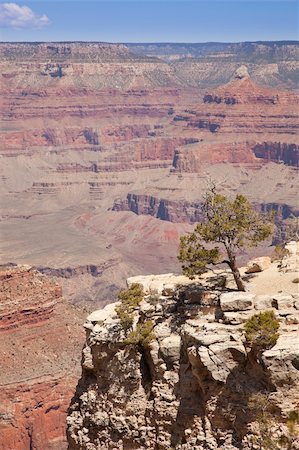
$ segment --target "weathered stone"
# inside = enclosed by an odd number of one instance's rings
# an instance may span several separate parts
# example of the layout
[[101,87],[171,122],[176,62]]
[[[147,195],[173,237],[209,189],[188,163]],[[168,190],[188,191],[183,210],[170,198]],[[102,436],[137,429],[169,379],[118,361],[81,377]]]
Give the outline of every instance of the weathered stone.
[[154,328],[156,338],[159,339],[163,338],[168,337],[172,334],[172,331],[170,325],[166,322],[162,323],[160,323],[155,326],[155,330]]
[[290,254],[291,255],[295,255],[299,254],[299,241],[290,241],[292,242],[288,242],[285,246],[285,248]]
[[187,304],[198,304],[204,307],[212,306],[216,306],[218,301],[218,297],[217,292],[209,290],[206,288],[202,286],[189,286],[191,287],[187,287],[184,291],[184,302]]
[[285,245],[285,249],[289,252],[289,254],[285,256],[281,262],[280,266],[280,270],[283,272],[294,272],[294,278],[297,274],[299,277],[299,241],[292,241]]
[[175,291],[175,285],[171,284],[172,283],[168,284],[166,282],[163,286],[162,293],[162,295],[166,296],[170,296],[174,295]]
[[107,319],[114,315],[116,316],[115,310],[115,306],[120,303],[118,302],[116,303],[108,304],[102,309],[94,311],[87,317],[87,322],[94,323],[101,323],[105,321]]
[[275,294],[273,295],[272,306],[277,309],[279,310],[282,309],[290,309],[294,308],[294,298],[290,295],[282,293],[280,294]]
[[80,363],[81,359],[80,354],[85,338],[85,334],[82,325],[86,315],[79,307],[75,308],[62,298],[62,288],[51,278],[26,265],[9,265],[0,267],[0,358],[1,362],[0,383],[0,450],[33,450],[53,449],[66,450],[67,446],[64,428],[68,407],[75,390],[81,372]]
[[224,324],[239,325],[247,321],[253,314],[253,312],[251,311],[244,311],[239,312],[225,312],[222,319]]
[[[127,449],[150,450],[157,447],[161,450],[192,450],[204,448],[211,450],[237,450],[236,435],[246,450],[252,449],[253,435],[259,436],[259,429],[251,428],[252,417],[248,412],[247,399],[255,392],[264,392],[267,385],[276,406],[283,409],[284,417],[277,416],[278,425],[273,427],[273,433],[279,433],[281,423],[298,402],[299,374],[298,335],[296,321],[297,310],[291,306],[297,297],[286,294],[255,295],[247,292],[228,292],[221,294],[220,307],[203,306],[202,289],[196,289],[200,296],[200,303],[188,303],[181,297],[182,287],[174,295],[174,299],[164,298],[152,304],[150,298],[146,298],[135,313],[134,328],[145,319],[153,321],[155,338],[147,345],[125,345],[125,336],[121,333],[114,312],[99,323],[91,321],[92,329],[88,329],[86,349],[87,360],[68,419],[68,438],[71,450]],[[278,342],[274,347],[255,358],[252,352],[247,353],[243,323],[256,312],[272,309],[280,323]],[[89,364],[91,356],[93,365]]]
[[180,358],[181,342],[181,337],[178,335],[172,335],[169,337],[167,337],[162,340],[160,344],[160,350],[166,362],[170,362],[171,364],[178,363]]
[[273,296],[269,295],[257,295],[254,300],[254,308],[257,310],[263,310],[270,309],[274,306],[272,304],[273,300]]
[[129,288],[133,283],[137,283],[141,285],[145,294],[150,294],[157,295],[161,294],[166,295],[165,292],[171,293],[181,284],[186,285],[192,283],[192,280],[184,276],[180,275],[175,275],[171,273],[164,274],[158,275],[152,275],[138,276],[127,278],[127,283]]
[[230,292],[221,294],[220,299],[220,306],[223,312],[230,311],[243,311],[252,309],[255,296],[256,295],[244,292]]
[[261,257],[257,258],[256,258],[248,262],[246,271],[244,272],[247,274],[259,272],[261,272],[267,269],[271,266],[271,258],[266,256]]
[[82,367],[87,370],[93,370],[94,368],[92,359],[92,355],[90,347],[87,345],[86,344],[82,351]]

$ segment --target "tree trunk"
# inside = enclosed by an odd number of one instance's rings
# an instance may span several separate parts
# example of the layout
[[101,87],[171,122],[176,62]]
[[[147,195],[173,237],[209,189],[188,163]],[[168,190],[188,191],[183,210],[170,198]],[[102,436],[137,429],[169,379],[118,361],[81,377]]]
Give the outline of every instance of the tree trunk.
[[241,278],[240,272],[239,271],[237,267],[233,268],[235,269],[231,268],[233,275],[235,281],[238,289],[240,291],[246,291],[245,286]]
[[246,291],[245,286],[242,280],[241,275],[238,268],[236,264],[236,258],[230,253],[228,249],[227,250],[229,261],[229,265],[231,270],[238,289],[240,291]]

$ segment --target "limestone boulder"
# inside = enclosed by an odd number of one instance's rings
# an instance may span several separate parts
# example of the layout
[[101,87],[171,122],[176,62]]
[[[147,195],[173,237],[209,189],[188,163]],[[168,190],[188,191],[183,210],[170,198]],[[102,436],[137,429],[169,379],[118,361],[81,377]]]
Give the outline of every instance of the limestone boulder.
[[254,303],[255,295],[250,293],[244,292],[229,292],[221,294],[220,299],[220,307],[223,312],[244,311],[253,309]]
[[277,309],[279,310],[292,309],[294,308],[294,302],[295,304],[294,298],[290,295],[282,293],[277,294],[273,295],[272,306]]
[[181,342],[181,337],[178,335],[172,335],[170,336],[165,338],[161,341],[160,346],[160,350],[162,354],[165,361],[171,363],[171,364],[178,363],[180,358]]
[[285,245],[285,249],[288,251],[288,255],[285,256],[282,261],[280,265],[280,270],[283,272],[294,272],[294,273],[299,275],[299,241],[292,241]]
[[297,408],[299,400],[299,392],[298,388],[299,376],[299,334],[296,326],[294,330],[287,333],[282,333],[279,337],[276,345],[272,348],[264,352],[262,358],[273,383],[280,387],[279,400],[281,409],[287,412]]
[[257,310],[267,310],[272,308],[273,306],[273,297],[274,296],[265,294],[266,295],[257,295],[254,300],[254,308]]
[[271,266],[271,258],[267,256],[263,256],[263,257],[256,258],[248,262],[246,271],[244,272],[247,274],[261,272],[267,269]]
[[285,245],[285,249],[288,250],[289,254],[292,255],[299,255],[299,241],[291,241]]
[[185,304],[197,304],[203,307],[217,306],[219,297],[219,292],[217,291],[208,290],[206,287],[200,285],[196,286],[197,285],[191,285],[186,288],[184,292],[184,300]]
[[185,276],[179,275],[175,275],[172,273],[165,273],[167,274],[153,275],[137,276],[131,277],[127,279],[127,284],[129,288],[133,283],[137,283],[141,285],[145,294],[150,295],[160,295],[162,294],[168,296],[173,294],[179,285],[187,285],[193,282]]
[[245,311],[241,311],[237,312],[237,311],[224,312],[222,319],[223,323],[233,325],[239,325],[246,322],[253,314],[253,311],[249,310]]
[[89,323],[93,324],[106,322],[104,321],[108,319],[109,319],[113,316],[115,316],[116,318],[115,307],[119,302],[116,303],[114,303],[106,305],[103,309],[93,311],[87,318],[86,326],[87,328]]

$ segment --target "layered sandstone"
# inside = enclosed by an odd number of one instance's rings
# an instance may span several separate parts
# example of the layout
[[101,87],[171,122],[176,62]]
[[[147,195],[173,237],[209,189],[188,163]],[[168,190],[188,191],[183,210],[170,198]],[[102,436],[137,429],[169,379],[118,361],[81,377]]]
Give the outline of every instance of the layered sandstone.
[[[0,88],[2,127],[0,139],[1,167],[0,171],[2,210],[0,225],[4,241],[1,257],[2,262],[30,263],[59,275],[71,301],[86,303],[111,301],[110,295],[124,285],[126,278],[138,271],[145,272],[178,271],[177,252],[179,235],[191,229],[189,224],[200,220],[200,205],[209,180],[215,180],[219,189],[228,196],[240,192],[257,205],[273,205],[273,209],[284,210],[283,219],[298,211],[297,181],[298,145],[298,115],[295,107],[298,97],[291,80],[296,70],[296,44],[232,45],[227,55],[221,45],[193,46],[190,59],[174,61],[160,57],[157,47],[153,47],[154,54],[139,54],[135,47],[100,43],[0,44],[2,77]],[[204,52],[199,59],[196,52],[200,47]]]
[[[87,334],[82,363],[82,375],[67,418],[69,450],[148,449],[174,449],[189,450],[205,448],[212,450],[256,449],[267,436],[261,435],[259,417],[252,405],[252,398],[264,398],[272,408],[270,437],[273,441],[278,440],[281,449],[298,448],[298,424],[288,429],[288,417],[298,409],[299,402],[298,349],[298,326],[299,318],[298,291],[291,280],[297,273],[280,272],[276,263],[262,268],[260,273],[252,274],[247,284],[248,292],[239,292],[223,288],[225,278],[229,277],[227,272],[209,274],[193,282],[168,274],[161,276],[136,277],[127,281],[141,283],[145,292],[144,300],[135,311],[134,327],[151,319],[155,336],[148,346],[127,344],[113,304],[91,314],[85,325]],[[280,323],[278,341],[272,348],[257,354],[245,343],[244,322],[255,313],[272,310]],[[290,255],[285,261],[298,256],[295,242]]]
[[[149,215],[158,218],[158,219],[175,223],[180,222],[194,223],[199,222],[203,219],[202,210],[202,203],[198,202],[190,202],[179,200],[170,200],[158,197],[140,194],[128,193],[126,199],[118,200],[114,203],[113,208],[114,211],[130,211],[138,215]],[[285,204],[272,202],[274,203],[254,203],[254,208],[260,212],[275,212],[275,221],[278,222],[285,219],[298,216],[299,211],[297,207],[293,208]]]
[[[174,168],[182,172],[200,172],[204,164],[224,162],[258,165],[264,162],[275,161],[298,167],[299,150],[296,136],[298,127],[298,114],[295,106],[298,101],[296,94],[276,91],[257,84],[251,79],[246,66],[242,66],[236,71],[232,80],[227,84],[210,91],[204,95],[203,100],[206,108],[196,108],[186,111],[186,115],[174,117],[174,120],[181,121],[188,127],[202,129],[203,137],[200,142],[189,147],[180,149],[176,151],[173,162]],[[267,136],[268,143],[261,140],[261,136]]]
[[1,372],[0,381],[1,386],[0,403],[0,450],[61,450],[66,448],[65,431],[65,421],[67,408],[75,389],[80,360],[80,348],[83,338],[80,324],[84,316],[82,312],[66,304],[62,297],[61,287],[29,266],[1,266],[0,275],[1,290],[0,295]]

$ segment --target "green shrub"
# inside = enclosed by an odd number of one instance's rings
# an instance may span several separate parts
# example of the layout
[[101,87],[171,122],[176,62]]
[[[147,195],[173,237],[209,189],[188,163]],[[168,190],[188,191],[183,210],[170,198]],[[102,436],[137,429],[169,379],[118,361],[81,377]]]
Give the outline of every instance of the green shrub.
[[130,329],[132,329],[134,318],[134,311],[140,304],[143,299],[144,295],[142,288],[142,286],[134,282],[129,289],[120,291],[117,298],[121,301],[120,305],[116,306],[115,310],[120,320],[121,326],[125,333],[127,334]]
[[153,329],[154,325],[152,321],[146,321],[146,322],[138,324],[137,325],[135,330],[131,331],[127,338],[126,337],[125,343],[129,345],[139,345],[143,347],[144,348],[148,347],[149,343],[153,340],[155,339],[155,335],[153,331]]
[[120,320],[120,323],[122,328],[125,332],[126,333],[131,329],[133,325],[134,317],[133,312],[129,311],[128,310],[126,306],[121,304],[122,305],[117,306],[115,310]]
[[120,291],[118,295],[118,299],[123,303],[129,306],[134,308],[138,307],[144,296],[144,293],[141,285],[137,283],[133,283],[128,289]]
[[258,314],[253,315],[250,319],[247,320],[244,326],[245,332],[246,340],[251,346],[257,348],[264,350],[268,349],[272,347],[276,344],[279,334],[278,335],[279,323],[275,316],[273,311],[266,311]]

